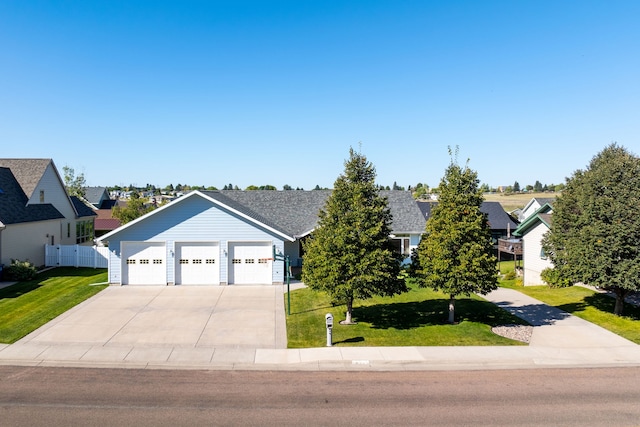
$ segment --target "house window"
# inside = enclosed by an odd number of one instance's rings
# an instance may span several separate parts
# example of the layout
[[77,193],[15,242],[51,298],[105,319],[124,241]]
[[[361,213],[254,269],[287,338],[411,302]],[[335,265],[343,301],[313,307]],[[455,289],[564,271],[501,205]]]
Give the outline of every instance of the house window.
[[548,258],[545,250],[543,249],[545,248],[541,248],[540,253],[540,258],[543,260],[547,260],[547,258]]
[[70,238],[71,228],[71,223],[67,223],[67,238]]
[[40,204],[41,203],[45,203],[45,194],[44,190],[40,190],[39,195]]
[[410,241],[409,237],[399,236],[390,239],[393,245],[396,253],[408,257],[411,255],[410,250]]
[[94,234],[94,224],[92,219],[87,221],[80,221],[76,222],[76,243],[78,244],[83,243],[87,241],[93,240]]

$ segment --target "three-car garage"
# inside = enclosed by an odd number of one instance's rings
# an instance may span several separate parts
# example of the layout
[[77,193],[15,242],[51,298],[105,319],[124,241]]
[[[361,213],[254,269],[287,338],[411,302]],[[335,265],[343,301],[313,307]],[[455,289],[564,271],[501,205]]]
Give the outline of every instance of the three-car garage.
[[[172,284],[179,285],[218,285],[222,283],[235,284],[272,284],[272,242],[227,242],[226,248],[222,248],[220,242],[169,242],[163,241],[151,242],[130,242],[122,241],[122,278],[121,285],[163,285]],[[221,280],[222,269],[227,271],[227,280]]]

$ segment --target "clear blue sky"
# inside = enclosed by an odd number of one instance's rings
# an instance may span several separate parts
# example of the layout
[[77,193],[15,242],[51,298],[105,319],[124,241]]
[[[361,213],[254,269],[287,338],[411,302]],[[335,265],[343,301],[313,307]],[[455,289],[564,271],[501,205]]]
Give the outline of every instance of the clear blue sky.
[[640,149],[640,1],[451,0],[431,1],[374,0],[316,1],[160,1],[59,1],[3,0],[0,4],[0,157],[52,158],[60,170],[67,165],[84,174],[89,185],[167,184],[214,185],[288,185],[310,189],[317,185],[330,187],[343,170],[350,146],[360,150],[376,167],[379,184],[407,186],[422,182],[436,187],[450,161],[447,147],[459,146],[459,162],[477,171],[481,182],[493,185],[560,183],[614,140],[639,155]]

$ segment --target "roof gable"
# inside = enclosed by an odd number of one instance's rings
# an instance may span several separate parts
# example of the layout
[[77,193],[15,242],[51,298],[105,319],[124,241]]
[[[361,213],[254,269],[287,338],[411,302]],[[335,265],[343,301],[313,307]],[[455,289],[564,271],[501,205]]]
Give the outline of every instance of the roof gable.
[[544,224],[547,228],[551,228],[551,220],[553,208],[551,203],[546,203],[538,209],[521,223],[514,232],[514,235],[519,236],[523,236],[540,223]]
[[11,170],[5,167],[0,167],[0,221],[6,225],[28,222],[41,221],[65,218],[52,204],[41,204],[27,205],[28,199],[22,188],[13,174]]
[[30,198],[45,172],[48,166],[53,161],[50,159],[0,159],[0,167],[4,167],[10,169],[15,177],[20,186],[28,198]]

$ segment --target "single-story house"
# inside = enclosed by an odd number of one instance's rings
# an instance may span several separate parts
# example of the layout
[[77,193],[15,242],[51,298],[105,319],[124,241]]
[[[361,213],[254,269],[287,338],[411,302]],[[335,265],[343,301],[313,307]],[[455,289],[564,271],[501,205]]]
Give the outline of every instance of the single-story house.
[[14,259],[31,262],[38,267],[44,265],[45,244],[93,244],[95,213],[78,198],[69,196],[54,162],[50,159],[0,159],[0,221],[3,225],[0,229],[0,264],[8,265]]
[[540,274],[544,269],[553,267],[553,265],[542,248],[542,240],[546,232],[550,229],[551,225],[553,208],[552,203],[553,199],[549,199],[550,201],[546,202],[533,213],[528,216],[518,227],[514,232],[514,235],[522,238],[523,250],[523,284],[526,286],[543,284]]
[[[223,191],[193,191],[101,237],[99,241],[109,246],[109,283],[123,285],[176,285],[279,284],[284,282],[284,262],[274,258],[274,253],[288,256],[293,266],[301,266],[303,255],[301,241],[312,233],[317,224],[319,211],[325,206],[330,190],[249,191],[229,190]],[[426,222],[409,191],[385,191],[380,194],[387,197],[393,218],[391,238],[400,252],[408,256],[412,248],[417,247]]]

